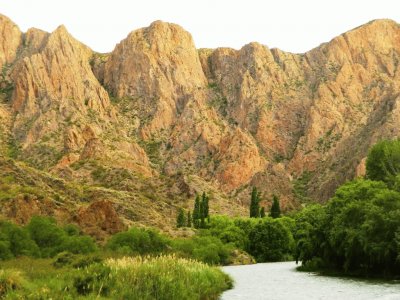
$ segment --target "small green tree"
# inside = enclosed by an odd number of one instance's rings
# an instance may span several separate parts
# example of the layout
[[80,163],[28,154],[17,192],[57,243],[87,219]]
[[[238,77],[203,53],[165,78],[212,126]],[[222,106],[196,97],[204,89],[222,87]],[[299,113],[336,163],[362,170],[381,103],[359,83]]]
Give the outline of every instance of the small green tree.
[[390,187],[394,185],[395,179],[398,174],[400,174],[400,139],[395,140],[384,140],[375,144],[370,150],[366,162],[366,178],[377,181],[382,181],[388,184]]
[[179,208],[179,212],[178,210],[176,225],[177,223],[177,228],[184,227],[186,225],[186,221],[185,214],[182,208]]
[[265,209],[264,207],[261,207],[260,212],[260,218],[264,218],[266,216]]
[[192,213],[193,224],[195,228],[199,228],[200,224],[201,213],[201,209],[200,198],[198,194],[196,194],[195,202],[194,206],[193,215]]
[[251,195],[250,208],[250,217],[253,218],[258,218],[260,215],[260,209],[259,205],[260,199],[260,193],[258,192],[256,187],[253,187]]
[[187,227],[190,227],[188,228],[192,227],[192,218],[190,210],[189,210],[187,214]]
[[271,207],[270,216],[273,218],[279,218],[281,214],[280,206],[279,201],[279,199],[274,193],[273,198],[273,202]]

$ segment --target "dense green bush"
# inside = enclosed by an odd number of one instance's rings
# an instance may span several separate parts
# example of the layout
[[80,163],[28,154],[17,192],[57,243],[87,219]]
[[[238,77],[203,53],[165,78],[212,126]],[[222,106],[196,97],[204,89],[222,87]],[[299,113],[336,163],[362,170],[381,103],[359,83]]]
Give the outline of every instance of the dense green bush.
[[91,237],[87,236],[71,236],[69,237],[64,239],[64,241],[62,244],[60,249],[63,251],[68,251],[75,254],[85,254],[94,252],[98,249],[94,241]]
[[110,238],[107,244],[107,248],[111,250],[130,255],[137,254],[143,255],[144,254],[157,254],[167,250],[170,240],[163,235],[152,229],[148,229],[136,228],[132,227],[130,230],[122,232],[116,234]]
[[366,165],[366,172],[367,178],[373,180],[386,182],[389,186],[393,186],[396,180],[396,176],[400,173],[400,140],[391,140],[393,141],[384,140],[374,145],[370,150],[367,158]]
[[246,236],[248,236],[255,226],[261,222],[263,220],[256,218],[235,218],[234,220],[234,224],[244,232]]
[[7,221],[0,221],[0,260],[10,259],[16,257],[22,256],[39,257],[51,257],[63,251],[66,251],[77,254],[84,254],[96,251],[97,247],[93,239],[88,236],[79,235],[79,230],[76,226],[70,225],[63,228],[59,227],[53,219],[46,217],[34,216],[26,227],[22,227]]
[[302,261],[303,265],[307,264],[312,259],[315,257],[316,253],[322,253],[322,247],[326,244],[325,236],[323,232],[323,227],[325,226],[326,214],[325,208],[318,204],[315,204],[308,206],[295,215],[295,231],[294,236],[296,243],[295,257],[296,261]]
[[61,245],[65,242],[67,234],[59,227],[57,225],[54,219],[45,217],[33,216],[29,224],[27,225],[27,229],[31,237],[40,248],[42,257],[51,257],[58,253],[62,251]]
[[0,240],[0,260],[5,260],[13,258],[14,256],[10,249],[10,245],[9,241],[4,240]]
[[348,183],[339,188],[334,196],[325,207],[317,207],[301,212],[298,217],[297,250],[298,256],[304,265],[316,258],[320,258],[322,263],[318,264],[326,268],[336,269],[345,273],[361,275],[400,275],[400,193],[389,189],[383,182],[379,182],[359,179]]
[[36,243],[30,238],[29,233],[26,229],[20,227],[10,222],[4,221],[0,221],[0,259],[9,259],[18,256],[32,256],[36,257],[40,255],[40,251]]
[[331,262],[345,271],[354,271],[364,273],[387,273],[400,272],[400,265],[398,259],[400,252],[399,244],[396,235],[400,233],[400,194],[387,188],[382,183],[363,180],[357,180],[340,187],[335,196],[329,203],[327,207],[327,224],[326,231],[329,242],[328,247],[325,247]]
[[233,249],[231,245],[223,243],[219,238],[206,235],[202,235],[196,236],[190,239],[178,239],[173,241],[173,250],[183,257],[192,258],[210,264],[214,264],[223,265],[228,263],[230,255]]
[[279,261],[291,259],[294,247],[294,240],[291,231],[279,219],[265,218],[251,230],[249,234],[249,243],[248,252],[256,258],[257,262]]
[[296,257],[302,261],[303,269],[308,270],[313,268],[331,270],[357,275],[400,276],[400,191],[400,140],[393,141],[382,141],[373,146],[368,155],[366,166],[368,179],[357,179],[343,185],[337,189],[333,198],[324,206],[314,205],[303,210],[296,215]]
[[213,236],[218,237],[223,243],[227,244],[232,243],[236,247],[240,249],[245,249],[248,244],[248,234],[241,228],[235,224],[234,219],[227,216],[213,216],[210,220],[208,227],[209,233]]
[[225,244],[246,251],[255,257],[258,262],[286,260],[293,258],[294,244],[293,234],[296,232],[296,227],[295,220],[288,217],[284,217],[273,219],[269,217],[263,218],[232,218],[225,216],[213,216],[208,225],[208,230],[202,231],[202,235],[210,235],[218,238]]
[[65,251],[77,254],[84,254],[93,252],[97,250],[97,246],[92,238],[88,236],[79,235],[79,229],[74,225],[68,225],[62,228],[57,225],[54,219],[47,217],[34,216],[26,227],[30,235],[30,236],[40,249],[41,257],[52,257],[58,253]]

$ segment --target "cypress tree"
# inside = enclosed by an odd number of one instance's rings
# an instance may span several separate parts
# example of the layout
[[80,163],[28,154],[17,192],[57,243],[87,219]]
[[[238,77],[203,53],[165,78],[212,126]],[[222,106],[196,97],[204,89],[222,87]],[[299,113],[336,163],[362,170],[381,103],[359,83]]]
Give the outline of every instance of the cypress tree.
[[184,212],[182,208],[180,208],[178,212],[177,219],[177,228],[184,227],[186,224],[186,220]]
[[201,213],[200,224],[199,228],[205,228],[205,223],[204,210],[203,203],[201,203]]
[[201,215],[200,198],[198,194],[196,194],[196,196],[193,213],[192,216],[193,224],[195,228],[199,228],[200,224]]
[[207,193],[203,192],[202,199],[203,206],[203,210],[204,218],[208,218],[209,216],[209,197],[205,194]]
[[260,212],[260,218],[264,218],[266,216],[265,212],[265,208],[263,207],[261,207]]
[[260,209],[259,205],[260,199],[260,195],[256,187],[253,187],[251,195],[250,208],[250,217],[255,218],[256,218],[260,216]]
[[281,213],[279,201],[279,199],[274,193],[273,198],[273,202],[271,207],[270,216],[273,218],[279,218]]
[[207,193],[203,192],[200,203],[200,228],[205,228],[205,221],[206,217],[209,221],[209,197],[205,194]]
[[189,210],[187,214],[187,227],[190,227],[188,228],[192,227],[192,218],[190,210]]

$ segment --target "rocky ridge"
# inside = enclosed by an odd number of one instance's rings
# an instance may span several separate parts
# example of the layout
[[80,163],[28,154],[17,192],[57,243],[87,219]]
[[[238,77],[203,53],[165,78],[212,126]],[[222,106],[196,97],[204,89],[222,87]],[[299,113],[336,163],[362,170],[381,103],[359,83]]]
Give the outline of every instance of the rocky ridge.
[[[22,33],[10,19],[0,16],[0,64],[2,68],[0,102],[0,150],[4,158],[22,162],[66,183],[83,187],[90,192],[89,202],[108,199],[113,204],[126,224],[133,222],[162,226],[162,210],[167,213],[172,226],[176,207],[191,207],[195,192],[210,191],[215,200],[211,207],[215,212],[245,215],[251,186],[258,186],[268,207],[272,193],[280,195],[285,209],[295,208],[309,201],[323,201],[329,198],[337,186],[349,179],[363,174],[363,163],[369,147],[379,139],[399,137],[399,95],[400,25],[390,20],[376,20],[352,30],[304,54],[293,54],[252,42],[238,50],[227,48],[197,50],[190,34],[178,25],[157,21],[148,27],[133,31],[108,54],[97,53],[73,38],[62,25],[50,34],[34,28]],[[69,214],[85,214],[79,202],[70,197]],[[117,221],[109,222],[100,219],[98,222],[121,228]],[[20,204],[21,195],[15,195],[14,199]],[[55,200],[56,191],[47,198]],[[127,210],[133,204],[137,211]],[[153,215],[153,221],[145,215]]]

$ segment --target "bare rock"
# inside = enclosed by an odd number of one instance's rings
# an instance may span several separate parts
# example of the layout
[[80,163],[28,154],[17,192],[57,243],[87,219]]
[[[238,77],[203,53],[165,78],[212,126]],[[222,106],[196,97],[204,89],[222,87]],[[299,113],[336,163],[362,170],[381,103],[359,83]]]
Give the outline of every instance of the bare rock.
[[92,203],[88,206],[79,208],[73,220],[83,229],[85,233],[92,235],[100,239],[106,235],[114,234],[125,229],[125,227],[122,221],[115,210],[112,203],[109,201],[104,200],[100,200]]

